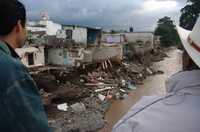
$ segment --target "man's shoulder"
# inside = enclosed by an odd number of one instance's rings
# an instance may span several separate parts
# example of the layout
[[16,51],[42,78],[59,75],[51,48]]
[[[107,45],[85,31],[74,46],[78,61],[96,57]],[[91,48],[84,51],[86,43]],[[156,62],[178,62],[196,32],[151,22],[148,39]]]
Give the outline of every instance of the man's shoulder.
[[25,76],[26,70],[25,66],[23,65],[19,59],[13,58],[10,56],[6,54],[1,54],[0,52],[0,72],[1,74],[0,79],[2,83],[2,80],[6,81],[10,80],[10,81],[22,78]]
[[18,68],[22,68],[22,64],[21,64],[19,59],[15,58],[12,57],[6,54],[2,53],[0,53],[0,68],[2,69],[7,68],[5,69],[10,69],[14,68],[12,69]]

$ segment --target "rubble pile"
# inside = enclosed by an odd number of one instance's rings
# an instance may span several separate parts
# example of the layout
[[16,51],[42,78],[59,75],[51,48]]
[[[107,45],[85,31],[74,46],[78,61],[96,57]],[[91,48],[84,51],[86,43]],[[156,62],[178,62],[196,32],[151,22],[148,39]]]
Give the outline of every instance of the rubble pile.
[[[159,48],[159,42],[152,32],[124,32],[116,33],[103,32],[103,28],[72,25],[62,25],[49,20],[48,15],[44,14],[43,20],[38,22],[32,22],[28,23],[29,31],[28,38],[24,47],[18,51],[23,64],[29,68],[31,74],[39,89],[46,112],[48,113],[49,123],[55,132],[92,132],[101,128],[105,125],[104,116],[110,105],[113,100],[124,99],[129,95],[129,93],[137,88],[147,76],[158,74],[162,74],[162,71],[158,71],[151,67],[153,62],[160,61],[166,56],[162,50],[156,48]],[[43,30],[45,31],[41,31],[41,25]]]
[[124,63],[120,66],[116,66],[111,69],[107,71],[103,71],[100,67],[90,71],[87,69],[88,72],[82,73],[81,70],[76,69],[76,72],[68,70],[52,70],[44,71],[41,73],[34,74],[33,77],[38,85],[40,89],[44,104],[48,114],[49,118],[50,126],[54,128],[57,131],[63,132],[78,131],[82,132],[90,131],[94,131],[103,127],[105,123],[103,118],[105,113],[108,109],[110,105],[112,99],[123,99],[128,96],[128,93],[132,90],[136,89],[136,84],[140,84],[145,77],[145,70],[142,66],[138,66],[134,64],[128,64]]
[[147,67],[141,64],[137,63],[130,62],[128,63],[124,62],[121,64],[113,64],[106,68],[108,69],[102,68],[102,64],[96,65],[92,65],[88,66],[83,69],[72,67],[68,68],[64,67],[52,67],[37,69],[32,70],[32,75],[38,86],[40,90],[42,97],[44,105],[48,114],[50,126],[57,132],[72,132],[76,131],[78,132],[95,131],[101,128],[105,125],[104,115],[109,108],[112,100],[125,99],[131,91],[137,89],[137,85],[142,84],[142,82],[147,76],[157,74],[162,74],[162,71],[157,71],[151,67]]

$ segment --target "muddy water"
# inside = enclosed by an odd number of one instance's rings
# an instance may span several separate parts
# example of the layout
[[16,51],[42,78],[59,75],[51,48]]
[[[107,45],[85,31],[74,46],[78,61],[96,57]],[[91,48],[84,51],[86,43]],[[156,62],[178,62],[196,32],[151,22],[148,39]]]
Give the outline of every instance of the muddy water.
[[130,93],[129,98],[128,96],[125,100],[119,101],[114,101],[110,109],[107,113],[105,118],[108,122],[104,129],[103,129],[99,132],[111,132],[111,130],[114,124],[125,114],[126,114],[129,109],[143,96],[157,95],[161,95],[165,94],[165,81],[168,77],[177,72],[181,70],[181,65],[182,63],[181,58],[181,54],[182,54],[179,50],[173,49],[171,49],[168,53],[169,58],[167,58],[163,61],[159,62],[153,65],[158,69],[164,71],[164,74],[160,75],[157,75],[149,77],[145,80],[143,85],[138,86],[137,89]]

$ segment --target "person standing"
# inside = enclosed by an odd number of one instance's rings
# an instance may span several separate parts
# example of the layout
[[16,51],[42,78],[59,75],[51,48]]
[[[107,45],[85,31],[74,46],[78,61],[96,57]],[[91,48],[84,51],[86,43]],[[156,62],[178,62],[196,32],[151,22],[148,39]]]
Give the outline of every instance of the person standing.
[[132,107],[128,113],[114,126],[112,132],[200,132],[200,126],[199,124],[200,120],[200,17],[197,22],[192,31],[186,30],[178,26],[177,29],[183,45],[185,50],[184,50],[182,59],[183,61],[183,71],[175,74],[169,78],[166,82],[166,88],[167,94],[164,96],[151,96],[142,98],[136,105]]
[[17,0],[0,0],[0,131],[3,132],[49,132],[51,131],[48,125],[48,121],[46,116],[38,89],[35,84],[33,80],[29,74],[27,69],[21,62],[19,57],[14,49],[23,47],[26,37],[26,12],[25,8],[23,4]]

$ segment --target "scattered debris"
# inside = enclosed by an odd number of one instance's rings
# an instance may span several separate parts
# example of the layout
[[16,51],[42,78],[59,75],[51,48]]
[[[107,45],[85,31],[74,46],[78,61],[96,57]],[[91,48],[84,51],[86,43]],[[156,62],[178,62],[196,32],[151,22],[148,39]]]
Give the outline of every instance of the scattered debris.
[[44,105],[48,114],[50,126],[55,129],[56,132],[70,132],[75,131],[80,132],[95,131],[105,125],[104,117],[105,113],[109,108],[111,103],[114,99],[118,100],[122,100],[127,98],[129,93],[133,90],[136,90],[138,85],[142,84],[143,80],[148,76],[157,74],[161,74],[164,72],[153,69],[150,64],[150,66],[145,65],[137,62],[124,62],[120,64],[116,64],[111,61],[107,60],[102,67],[102,63],[92,64],[83,66],[85,68],[79,67],[41,67],[37,69],[31,69],[31,73],[39,88],[41,93]]
[[55,132],[94,132],[103,127],[105,123],[105,120],[104,122],[102,114],[98,111],[87,110],[79,113],[74,114],[73,112],[69,112],[64,114],[60,117],[59,118],[54,120],[50,122],[49,121],[49,125],[53,128]]

